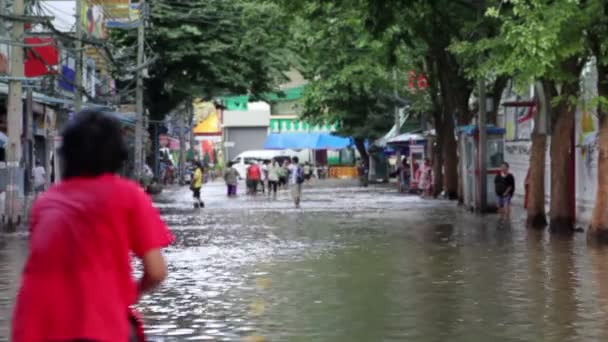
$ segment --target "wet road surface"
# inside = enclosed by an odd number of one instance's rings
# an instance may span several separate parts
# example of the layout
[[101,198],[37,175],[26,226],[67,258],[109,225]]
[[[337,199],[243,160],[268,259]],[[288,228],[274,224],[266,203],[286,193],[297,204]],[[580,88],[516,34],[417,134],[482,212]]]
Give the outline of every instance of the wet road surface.
[[[139,306],[146,318],[147,332],[153,341],[541,341],[608,341],[608,251],[586,247],[584,233],[567,240],[523,229],[517,217],[511,226],[500,227],[494,216],[480,218],[464,212],[452,202],[427,201],[411,196],[399,196],[385,187],[362,189],[343,182],[325,183],[305,187],[302,211],[294,209],[287,192],[282,192],[276,202],[265,197],[226,199],[221,184],[207,185],[202,193],[208,207],[194,210],[188,189],[173,189],[156,198],[156,204],[176,236],[176,243],[166,250],[170,270],[169,279],[157,292],[144,298]],[[0,237],[0,336],[7,340],[10,309],[18,282],[18,274],[26,252],[26,234]]]

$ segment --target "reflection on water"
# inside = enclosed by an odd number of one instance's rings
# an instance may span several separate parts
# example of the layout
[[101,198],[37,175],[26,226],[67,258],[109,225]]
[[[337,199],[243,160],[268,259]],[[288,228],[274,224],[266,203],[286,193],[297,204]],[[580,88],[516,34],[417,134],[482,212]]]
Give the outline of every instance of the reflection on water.
[[[285,192],[276,203],[265,198],[225,200],[220,186],[209,186],[204,193],[208,208],[199,212],[191,209],[187,191],[167,193],[157,200],[163,216],[174,230],[177,243],[166,251],[171,276],[159,291],[143,299],[139,306],[147,319],[147,331],[153,340],[166,341],[202,340],[217,341],[562,341],[596,341],[608,339],[608,249],[587,248],[583,233],[566,239],[523,229],[519,221],[500,228],[495,217],[480,218],[464,213],[452,203],[420,200],[413,197],[401,197],[379,189],[322,187],[306,190],[303,211],[293,210]],[[25,237],[12,237],[0,242],[0,328],[6,329],[17,278],[25,247]]]

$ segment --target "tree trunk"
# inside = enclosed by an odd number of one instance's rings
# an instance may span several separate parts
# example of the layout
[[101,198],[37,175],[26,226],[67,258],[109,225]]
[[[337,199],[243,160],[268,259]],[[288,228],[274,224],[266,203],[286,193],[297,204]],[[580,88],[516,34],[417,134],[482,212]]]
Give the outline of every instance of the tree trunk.
[[[556,118],[552,135],[550,152],[551,156],[551,193],[550,216],[550,228],[552,232],[573,232],[574,220],[573,202],[574,196],[573,192],[574,172],[572,161],[574,157],[572,146],[575,108],[567,103],[568,100],[562,100],[557,106],[554,111]],[[566,99],[572,94],[566,92],[561,95]]]
[[494,83],[492,87],[492,94],[490,94],[492,101],[492,108],[488,111],[487,120],[487,124],[497,125],[497,118],[498,108],[500,107],[500,103],[504,90],[508,83],[509,78],[505,76],[498,76]]
[[457,168],[458,164],[457,145],[454,133],[454,125],[450,114],[448,117],[444,118],[443,124],[442,137],[443,142],[442,147],[444,165],[445,179],[445,192],[447,197],[452,200],[457,199],[458,193],[458,175]]
[[[608,114],[603,106],[598,106],[599,122],[598,147],[598,166],[597,171],[598,175],[595,204],[592,215],[591,225],[588,234],[588,242],[608,243],[608,142]],[[597,84],[599,97],[604,99],[608,97],[608,66],[604,65],[598,60],[597,69],[598,80]],[[595,45],[598,52],[601,51],[599,43]],[[597,38],[597,42],[601,41]],[[605,9],[608,9],[608,5]]]
[[598,175],[595,205],[593,211],[590,229],[588,232],[588,239],[603,243],[608,243],[608,155],[608,118],[606,114],[601,114],[599,119],[598,152],[598,167],[597,171]]
[[[602,243],[608,243],[608,210],[605,209],[608,202],[608,115],[604,106],[600,104],[598,107],[599,127],[598,142],[598,164],[597,171],[598,175],[595,204],[593,210],[591,224],[588,233],[587,238],[589,242]],[[608,95],[608,66],[604,63],[602,58],[605,54],[602,44],[602,40],[596,32],[590,32],[587,36],[591,49],[597,60],[596,64],[597,72],[597,86],[599,98],[606,98]],[[604,5],[603,9],[604,15],[608,14],[608,6]]]
[[439,196],[443,190],[443,165],[442,144],[442,140],[441,135],[437,135],[435,139],[432,147],[433,151],[433,173],[435,176],[433,181],[434,197]]
[[528,197],[527,208],[527,226],[531,228],[544,228],[547,224],[545,208],[545,164],[547,140],[545,134],[534,133],[532,136],[532,143],[530,157],[528,182],[529,186],[527,190]]
[[361,157],[361,159],[365,166],[369,169],[369,155],[365,147],[365,139],[361,138],[354,138],[354,140],[355,146]]

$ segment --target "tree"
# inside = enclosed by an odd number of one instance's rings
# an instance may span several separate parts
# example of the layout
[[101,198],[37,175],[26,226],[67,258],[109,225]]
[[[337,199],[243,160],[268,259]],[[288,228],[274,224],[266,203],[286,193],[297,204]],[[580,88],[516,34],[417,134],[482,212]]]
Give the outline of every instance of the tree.
[[[455,124],[469,124],[472,116],[468,103],[476,83],[466,73],[466,63],[476,63],[465,60],[449,49],[453,42],[464,40],[481,27],[478,21],[478,9],[475,4],[464,1],[432,0],[411,0],[407,1],[384,0],[380,1],[365,1],[368,10],[366,19],[368,28],[373,32],[382,34],[393,31],[395,39],[413,51],[422,51],[425,69],[428,73],[433,106],[433,120],[438,138],[446,180],[445,191],[449,198],[456,198],[459,191],[457,146],[455,138]],[[441,166],[437,165],[436,171],[441,171]],[[441,178],[441,174],[437,173],[437,178]]]
[[[510,76],[520,85],[527,86],[539,80],[543,80],[546,86],[546,91],[551,101],[552,122],[551,167],[551,214],[550,226],[552,231],[571,232],[574,224],[574,205],[572,192],[574,179],[573,160],[573,130],[576,105],[580,90],[578,83],[580,74],[586,59],[584,32],[589,20],[586,16],[583,1],[567,1],[534,0],[513,2],[501,8],[489,7],[485,15],[500,21],[500,29],[498,35],[471,43],[462,43],[455,48],[461,51],[471,48],[478,54],[482,54],[486,57],[477,68],[476,72]],[[542,136],[535,135],[532,147],[533,155],[531,159],[530,188],[540,190],[543,180],[540,170],[544,170],[544,159],[541,155],[546,142]],[[529,217],[529,222],[543,222],[544,209],[540,209],[541,202],[539,198],[533,202],[534,209],[528,212],[537,217]]]
[[[157,57],[148,69],[150,77],[146,79],[146,107],[150,110],[152,118],[159,119],[190,97],[210,98],[228,93],[251,94],[255,97],[274,89],[284,77],[282,73],[289,69],[291,54],[286,47],[285,17],[280,7],[270,1],[240,0],[158,0],[151,3],[150,25],[146,33],[148,53]],[[126,33],[119,32],[112,35],[113,44],[125,48],[135,44],[135,32],[131,31]]]
[[303,104],[303,118],[313,123],[330,122],[340,123],[337,134],[354,138],[356,146],[364,160],[368,160],[364,142],[382,137],[393,125],[394,109],[396,102],[393,93],[395,86],[390,61],[386,51],[386,43],[382,38],[376,39],[366,32],[360,10],[356,8],[341,8],[329,2],[310,2],[305,5],[285,3],[293,14],[292,21],[293,49],[298,52],[301,61],[297,67],[309,83],[304,93]]

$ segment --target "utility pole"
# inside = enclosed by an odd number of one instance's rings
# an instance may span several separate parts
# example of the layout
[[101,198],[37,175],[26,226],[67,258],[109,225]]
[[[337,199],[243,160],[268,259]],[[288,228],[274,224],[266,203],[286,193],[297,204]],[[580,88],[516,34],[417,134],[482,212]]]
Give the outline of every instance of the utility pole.
[[486,159],[487,151],[487,138],[486,119],[487,115],[486,110],[486,89],[485,78],[481,77],[479,81],[479,116],[478,120],[479,130],[479,145],[478,149],[479,165],[479,205],[478,209],[481,214],[487,211],[487,157]]
[[24,158],[25,166],[25,174],[24,179],[26,195],[32,192],[34,188],[32,176],[33,176],[34,152],[33,115],[33,93],[32,84],[28,84],[26,91],[26,103],[25,105],[26,111],[24,119],[24,133],[23,131],[25,146],[25,154]]
[[[0,14],[7,14],[5,13],[6,9],[6,1],[4,0],[0,0]],[[4,37],[4,35],[6,31],[5,22],[3,21],[1,22],[0,23],[0,37]]]
[[[399,98],[398,89],[398,81],[397,70],[394,66],[393,68],[394,90],[394,99],[395,103],[394,110],[395,137],[399,135],[401,126],[400,113],[398,102],[398,96]],[[396,168],[399,168],[401,164],[401,150],[398,148],[396,152]]]
[[83,35],[82,24],[82,15],[81,17],[82,9],[82,0],[76,0],[75,26],[76,34],[76,38],[75,45],[76,49],[75,78],[74,103],[74,111],[79,112],[82,108],[82,100],[83,78],[83,60],[84,56],[82,39]]
[[[24,77],[24,54],[23,47],[14,45],[11,49],[10,58],[10,73],[9,90],[7,106],[8,145],[6,150],[8,178],[6,193],[5,230],[11,232],[16,230],[17,226],[20,222],[18,203],[18,194],[19,188],[18,184],[19,174],[21,170],[20,165],[22,154],[21,138],[22,132],[23,104],[22,99],[22,81]],[[22,41],[24,32],[24,21],[13,21],[11,36],[11,41]],[[13,4],[13,16],[24,16],[24,0],[15,0]]]
[[140,181],[142,177],[143,157],[144,115],[143,92],[143,79],[144,49],[145,21],[147,13],[145,5],[145,0],[140,0],[139,4],[140,16],[138,28],[137,51],[137,64],[136,87],[136,119],[135,140],[134,163],[134,175],[136,180]]
[[179,184],[183,184],[184,182],[185,153],[184,148],[185,150],[185,134],[184,130],[185,128],[184,121],[187,119],[185,118],[190,116],[191,108],[191,104],[190,106],[191,101],[189,101],[184,112],[180,111],[178,115],[178,130],[179,130],[178,134],[180,146],[179,149],[178,172],[179,180]]

